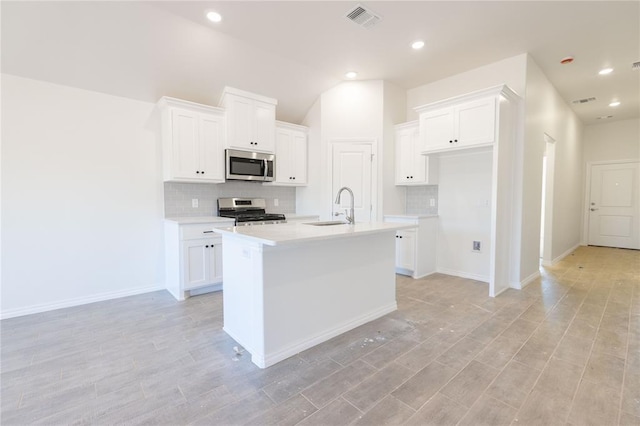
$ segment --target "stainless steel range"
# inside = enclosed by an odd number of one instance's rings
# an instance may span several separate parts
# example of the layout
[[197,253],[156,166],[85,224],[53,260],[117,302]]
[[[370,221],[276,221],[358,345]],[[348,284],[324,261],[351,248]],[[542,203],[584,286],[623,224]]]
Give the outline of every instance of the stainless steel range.
[[247,198],[220,198],[218,201],[218,213],[220,217],[234,218],[236,222],[236,226],[244,226],[281,223],[286,223],[286,218],[284,214],[270,214],[266,213],[266,204],[264,199],[255,198],[251,199]]

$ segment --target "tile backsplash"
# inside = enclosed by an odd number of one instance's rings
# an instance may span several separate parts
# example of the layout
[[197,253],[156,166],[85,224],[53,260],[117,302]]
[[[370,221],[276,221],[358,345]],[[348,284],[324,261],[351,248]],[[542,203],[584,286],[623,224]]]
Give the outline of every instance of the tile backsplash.
[[[430,214],[438,214],[438,185],[428,185],[426,186],[411,186],[407,187],[406,198],[406,203],[405,210],[407,215]],[[430,199],[435,199],[435,206],[430,206]]]
[[[265,198],[267,205],[266,212],[279,213],[295,213],[295,188],[289,187],[266,186],[255,182],[232,181],[221,184],[182,183],[164,182],[164,199],[165,217],[188,217],[217,215],[217,199],[225,197],[260,198]],[[198,208],[192,208],[192,199],[198,199]],[[278,199],[278,207],[274,206],[274,199]]]

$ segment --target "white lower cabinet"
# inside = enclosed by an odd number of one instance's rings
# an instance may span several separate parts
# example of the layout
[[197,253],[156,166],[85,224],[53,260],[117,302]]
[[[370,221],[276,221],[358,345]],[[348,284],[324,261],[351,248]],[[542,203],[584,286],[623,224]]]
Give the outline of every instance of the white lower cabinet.
[[170,220],[166,220],[165,227],[166,289],[178,300],[183,300],[191,295],[191,291],[209,287],[213,290],[220,289],[223,281],[222,266],[222,237],[214,232],[212,228],[233,226],[233,220],[223,220],[207,223],[180,223]]
[[414,278],[421,278],[436,272],[437,224],[438,216],[421,216],[399,215],[393,216],[389,215],[384,217],[385,222],[409,223],[417,225],[417,229],[403,230],[397,231],[396,236],[396,272],[400,274],[412,276]]
[[221,283],[222,281],[222,237],[185,241],[182,243],[183,261],[183,290],[190,290],[204,286]]
[[413,271],[415,268],[416,246],[415,248],[416,236],[416,230],[403,230],[401,231],[397,231],[396,236],[396,268],[404,270]]

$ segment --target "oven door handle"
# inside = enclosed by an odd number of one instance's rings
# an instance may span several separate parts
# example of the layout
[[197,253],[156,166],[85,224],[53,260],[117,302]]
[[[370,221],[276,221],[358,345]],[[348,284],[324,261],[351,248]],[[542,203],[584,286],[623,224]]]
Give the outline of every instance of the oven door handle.
[[264,167],[264,172],[263,176],[265,181],[267,180],[268,170],[268,164],[267,159],[263,159]]

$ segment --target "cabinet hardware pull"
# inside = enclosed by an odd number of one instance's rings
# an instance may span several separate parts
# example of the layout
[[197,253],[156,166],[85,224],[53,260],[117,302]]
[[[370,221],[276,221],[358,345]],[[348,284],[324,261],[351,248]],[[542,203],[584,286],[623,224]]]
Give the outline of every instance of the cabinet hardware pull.
[[455,140],[453,141],[457,143],[459,141],[457,139],[453,139]]
[[210,230],[208,231],[203,231],[203,233],[212,233],[215,231]]

